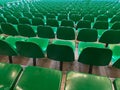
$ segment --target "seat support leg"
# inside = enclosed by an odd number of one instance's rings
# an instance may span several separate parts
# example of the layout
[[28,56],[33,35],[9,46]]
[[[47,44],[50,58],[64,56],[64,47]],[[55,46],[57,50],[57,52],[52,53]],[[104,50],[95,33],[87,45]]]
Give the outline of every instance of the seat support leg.
[[89,72],[87,73],[92,74],[93,65],[90,65],[89,68]]
[[36,66],[36,58],[33,58],[33,66]]
[[13,63],[12,60],[12,56],[8,56],[9,58],[9,63]]
[[63,62],[60,62],[60,69],[62,72],[63,68]]

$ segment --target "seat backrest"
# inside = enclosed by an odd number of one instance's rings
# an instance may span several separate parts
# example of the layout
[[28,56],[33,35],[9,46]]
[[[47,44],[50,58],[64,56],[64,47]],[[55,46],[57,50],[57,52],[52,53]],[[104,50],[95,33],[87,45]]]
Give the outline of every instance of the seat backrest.
[[94,22],[94,16],[92,14],[88,14],[84,16],[83,20],[87,20],[91,22]]
[[74,22],[71,20],[62,20],[61,22],[61,26],[75,27],[74,26]]
[[6,21],[4,17],[0,16],[0,23],[6,23]]
[[120,30],[120,22],[116,22],[112,25],[111,29],[118,30]]
[[114,88],[114,90],[119,90],[120,88],[120,78],[116,78],[113,82]]
[[80,41],[89,42],[93,42],[97,41],[98,35],[98,33],[96,29],[83,29],[78,32],[77,40]]
[[120,30],[108,30],[104,32],[100,38],[99,41],[100,42],[108,44],[116,44],[120,43]]
[[36,44],[32,42],[18,41],[16,43],[17,50],[19,54],[19,55],[31,58],[44,58],[45,57],[43,52],[41,48],[42,47],[40,47]]
[[12,24],[8,23],[2,23],[1,26],[2,30],[4,34],[13,35],[13,36],[18,35],[18,31],[17,30]]
[[69,16],[70,20],[72,20],[76,22],[82,19],[82,16],[78,14],[72,14]]
[[48,26],[59,27],[59,24],[57,20],[53,19],[47,19],[46,23]]
[[32,25],[38,26],[39,25],[45,25],[43,20],[41,18],[37,17],[35,18],[33,18],[32,21]]
[[37,29],[37,33],[38,37],[47,38],[52,38],[50,39],[55,38],[55,35],[51,27],[47,26],[38,26]]
[[31,37],[35,37],[36,36],[35,32],[30,25],[24,24],[19,24],[18,27],[18,32],[19,32],[21,36]]
[[22,17],[20,18],[19,19],[19,23],[22,24],[31,24],[30,20],[26,17]]
[[33,15],[32,14],[28,12],[24,12],[23,14],[25,18],[26,17],[30,19],[34,18],[33,17]]
[[57,38],[60,39],[71,40],[75,40],[75,32],[73,28],[69,27],[59,27],[57,30]]
[[108,22],[102,21],[98,21],[94,23],[93,28],[98,29],[108,29],[108,25],[109,26]]
[[61,85],[62,75],[61,71],[51,69],[38,67],[28,66],[30,67],[26,67],[24,71],[23,72],[23,73],[18,81],[18,82],[15,87],[14,90],[17,90],[18,88],[19,87],[24,90],[24,89],[31,90],[60,90]]
[[96,21],[108,21],[108,17],[105,15],[99,15],[96,19]]
[[12,16],[8,16],[7,18],[7,22],[13,24],[18,24],[18,21],[16,17]]
[[113,23],[117,21],[120,21],[120,16],[113,16],[110,22],[111,23]]
[[110,49],[100,48],[90,47],[88,47],[84,49],[83,50],[79,56],[78,61],[79,62],[89,65],[101,66],[105,66],[109,64],[111,60],[112,56],[112,51]]
[[40,13],[35,13],[34,16],[35,17],[39,18],[44,19],[44,15]]
[[59,16],[58,14],[58,20],[60,21],[64,20],[68,20],[68,15],[64,14],[60,14]]
[[50,44],[49,46],[48,44],[47,51],[47,57],[54,60],[58,61],[69,62],[74,61],[74,53],[72,48],[68,46],[64,45]]

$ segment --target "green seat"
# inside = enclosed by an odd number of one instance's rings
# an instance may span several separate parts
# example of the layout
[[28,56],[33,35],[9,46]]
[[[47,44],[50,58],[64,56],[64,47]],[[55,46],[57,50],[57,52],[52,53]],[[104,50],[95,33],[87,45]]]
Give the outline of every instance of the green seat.
[[58,14],[58,21],[67,20],[68,20],[68,15],[64,14],[60,14],[59,16]]
[[33,14],[35,18],[39,18],[44,19],[44,15],[41,13],[35,13]]
[[13,24],[18,24],[18,21],[16,17],[12,16],[8,16],[7,18],[7,22]]
[[32,18],[32,25],[36,26],[41,25],[45,26],[44,25],[44,22],[41,18],[37,17],[36,18]]
[[116,60],[113,65],[111,66],[119,69],[120,69],[120,56],[118,60],[117,58],[117,62]]
[[116,78],[113,82],[114,86],[115,89],[113,90],[120,90],[120,78]]
[[120,30],[120,22],[115,22],[111,27],[111,29],[116,30]]
[[72,21],[77,22],[82,19],[82,16],[78,14],[72,14],[70,15],[69,16],[70,20],[74,20]]
[[27,38],[27,42],[32,42],[38,44],[38,46],[40,46],[43,52],[45,52],[49,43],[49,39],[43,38],[32,37],[28,39]]
[[65,89],[63,90],[113,90],[112,87],[112,83],[109,78],[101,76],[94,75],[81,73],[70,71],[72,72],[68,72],[67,75],[65,85]]
[[31,19],[33,18],[33,15],[31,13],[27,12],[23,12],[23,16],[28,18]]
[[17,30],[12,24],[8,23],[2,23],[1,26],[2,31],[4,34],[11,35],[16,36],[14,35],[19,35],[19,34]]
[[17,50],[20,56],[28,57],[29,58],[33,58],[33,64],[35,67],[36,63],[36,58],[44,58],[45,56],[43,52],[41,47],[37,44],[32,42],[21,41],[17,41],[16,44]]
[[105,15],[99,15],[96,19],[96,21],[104,21],[108,22],[108,17]]
[[55,19],[48,19],[47,18],[46,25],[54,27],[59,27],[59,24],[57,20]]
[[48,38],[51,39],[55,38],[55,35],[52,28],[49,26],[38,26],[37,29],[37,33],[38,37],[44,38]]
[[79,62],[83,63],[84,64],[90,65],[89,69],[89,73],[92,73],[92,68],[94,65],[97,66],[105,66],[109,64],[111,60],[112,56],[112,51],[109,49],[102,48],[92,47],[88,47],[84,49],[83,49],[79,56],[78,61]]
[[14,12],[13,15],[14,16],[17,18],[21,18],[22,17],[22,13],[20,12]]
[[72,47],[64,44],[65,43],[61,44],[63,43],[57,44],[55,42],[52,44],[48,45],[47,50],[47,57],[50,59],[52,59],[56,61],[60,61],[60,70],[62,70],[63,66],[63,62],[70,62],[74,61],[74,53],[73,48],[70,48]]
[[115,16],[112,17],[110,23],[115,23],[116,21],[120,21],[120,16],[115,15]]
[[62,73],[60,71],[46,68],[37,67],[29,66],[30,67],[26,67],[25,70],[24,70],[22,75],[18,81],[14,89],[12,90],[60,90],[62,75]]
[[30,37],[35,37],[36,35],[37,30],[34,30],[30,25],[26,24],[20,24],[16,27],[18,28],[18,32],[19,32],[21,36]]
[[6,19],[2,16],[0,16],[0,23],[6,23]]
[[83,20],[87,20],[91,22],[94,22],[94,16],[92,14],[88,14],[84,16]]
[[58,39],[71,40],[75,40],[75,32],[73,28],[71,27],[58,27],[57,32],[57,37]]
[[31,21],[26,17],[20,17],[19,19],[19,23],[22,24],[27,24],[31,25]]
[[0,90],[13,90],[13,88],[15,84],[16,83],[19,76],[22,70],[22,67],[20,65],[12,64],[4,63],[0,63]]
[[62,20],[61,22],[61,26],[70,27],[74,27],[74,22],[71,20]]
[[53,14],[47,14],[46,17],[46,19],[56,19],[56,16]]

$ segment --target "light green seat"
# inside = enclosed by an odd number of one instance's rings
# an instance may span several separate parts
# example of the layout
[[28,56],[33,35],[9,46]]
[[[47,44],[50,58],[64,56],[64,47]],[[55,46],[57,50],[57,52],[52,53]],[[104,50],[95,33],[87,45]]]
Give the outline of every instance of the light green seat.
[[113,82],[115,90],[120,90],[120,78],[116,78]]
[[29,66],[30,67],[26,67],[24,71],[23,72],[23,73],[18,82],[13,90],[60,90],[62,75],[62,73],[60,71],[51,69],[43,68],[39,67],[35,67]]
[[65,88],[64,90],[112,90],[112,83],[109,79],[109,78],[101,76],[87,74],[75,72],[71,71],[72,72],[68,72],[67,75],[66,79]]
[[49,43],[49,39],[43,38],[32,37],[28,39],[27,42],[32,42],[38,44],[38,46],[40,46],[43,52],[45,52]]
[[22,70],[22,67],[20,65],[12,64],[4,63],[0,63],[0,90],[13,90],[13,88],[15,84],[16,83],[19,76]]

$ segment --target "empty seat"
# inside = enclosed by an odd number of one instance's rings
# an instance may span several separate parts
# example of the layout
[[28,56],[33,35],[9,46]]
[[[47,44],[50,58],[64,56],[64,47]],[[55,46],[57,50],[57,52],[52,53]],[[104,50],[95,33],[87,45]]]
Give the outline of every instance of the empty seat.
[[43,68],[39,67],[35,67],[29,66],[30,67],[26,67],[22,75],[18,81],[14,89],[15,90],[21,89],[22,90],[60,90],[62,75],[62,73],[60,71],[51,69]]
[[84,16],[83,20],[87,20],[91,22],[94,22],[94,16],[92,14],[88,14]]
[[74,20],[72,21],[76,22],[82,19],[81,15],[77,14],[73,14],[69,16],[70,20]]
[[120,90],[120,78],[116,78],[113,82],[115,90]]
[[28,12],[24,12],[23,14],[25,18],[26,17],[30,19],[34,18],[33,17],[33,15],[32,14]]
[[18,31],[21,36],[31,37],[35,37],[36,35],[37,30],[35,31],[30,25],[26,24],[20,24],[16,27],[18,27]]
[[105,15],[99,15],[96,19],[96,21],[104,21],[108,22],[108,17]]
[[46,24],[49,26],[55,27],[59,27],[59,24],[57,20],[53,19],[47,19]]
[[120,22],[115,22],[111,27],[111,29],[118,30],[120,30]]
[[0,16],[0,23],[6,23],[6,19],[4,17]]
[[120,16],[116,16],[116,15],[112,17],[110,23],[113,23],[117,21],[120,21]]
[[59,16],[58,14],[58,21],[67,20],[68,20],[68,15],[64,14],[60,14]]
[[22,16],[23,15],[19,12],[14,12],[13,15],[14,16],[17,18],[21,18]]
[[100,29],[108,29],[108,25],[109,27],[108,22],[102,21],[98,21],[94,23],[93,28]]
[[57,38],[60,39],[71,40],[75,40],[75,32],[73,28],[69,27],[59,27],[57,30]]
[[5,34],[9,35],[13,35],[14,36],[19,34],[18,31],[12,24],[8,23],[2,23],[1,26],[2,32]]
[[38,17],[34,18],[32,18],[32,25],[36,26],[41,25],[45,25],[44,21],[40,18]]
[[46,17],[46,19],[56,19],[56,16],[53,14],[47,14]]
[[61,26],[74,27],[74,22],[71,20],[62,20],[61,22]]
[[31,24],[31,22],[28,18],[24,17],[20,17],[22,18],[19,18],[19,23],[22,24]]
[[109,78],[101,76],[87,74],[75,72],[71,71],[72,72],[68,72],[67,75],[65,85],[65,90],[112,90],[112,83]]
[[18,24],[18,21],[16,17],[12,16],[8,16],[7,18],[7,22],[13,24]]
[[20,65],[12,64],[4,63],[0,63],[0,73],[1,71],[0,76],[0,85],[1,85],[0,89],[2,90],[7,89],[8,90],[13,89],[14,86],[17,81],[18,78],[22,70],[22,67]]
[[44,15],[40,13],[35,13],[34,16],[35,17],[39,18],[44,19]]

